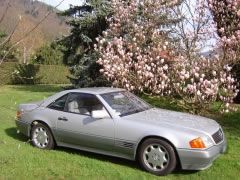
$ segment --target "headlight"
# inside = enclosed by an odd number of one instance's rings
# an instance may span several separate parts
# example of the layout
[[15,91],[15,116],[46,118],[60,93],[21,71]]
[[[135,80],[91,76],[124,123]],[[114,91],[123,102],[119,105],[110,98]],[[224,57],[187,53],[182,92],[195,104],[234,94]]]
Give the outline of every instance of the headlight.
[[191,148],[199,149],[203,149],[208,148],[214,145],[212,141],[209,137],[201,137],[194,139],[189,142]]
[[206,136],[207,137],[202,137],[202,139],[207,149],[208,148],[209,148],[213,146],[214,144],[214,143],[211,138]]

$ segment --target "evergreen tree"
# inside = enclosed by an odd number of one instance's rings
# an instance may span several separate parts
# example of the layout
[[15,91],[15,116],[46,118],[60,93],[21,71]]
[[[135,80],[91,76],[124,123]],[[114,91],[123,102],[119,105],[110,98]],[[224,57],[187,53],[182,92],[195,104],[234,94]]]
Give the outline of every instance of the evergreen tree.
[[96,39],[107,27],[106,17],[111,14],[110,1],[106,0],[86,0],[82,6],[72,6],[67,10],[61,14],[69,19],[67,23],[71,26],[71,31],[70,35],[60,40],[60,43],[65,47],[64,54],[64,64],[70,66],[70,71],[72,75],[71,81],[74,85],[78,87],[99,86],[106,86],[110,84],[107,81],[99,72],[100,66],[96,62],[98,56],[94,50],[94,44],[96,43]]
[[47,44],[39,48],[33,56],[32,58],[32,62],[38,64],[55,65],[59,65],[63,64],[63,59],[62,46],[59,45],[55,42],[50,43],[52,44]]

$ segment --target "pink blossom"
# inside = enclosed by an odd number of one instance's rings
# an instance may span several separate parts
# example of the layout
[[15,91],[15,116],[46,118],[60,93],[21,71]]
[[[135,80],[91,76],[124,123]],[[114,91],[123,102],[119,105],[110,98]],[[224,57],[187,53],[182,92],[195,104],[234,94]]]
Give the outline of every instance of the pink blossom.
[[[97,44],[94,46],[100,57],[97,62],[102,66],[101,73],[104,74],[109,81],[113,82],[113,86],[122,87],[134,92],[147,93],[165,96],[175,95],[182,97],[182,101],[188,106],[203,108],[206,104],[209,105],[218,99],[224,103],[226,108],[230,108],[233,100],[237,93],[236,81],[231,73],[231,67],[222,65],[225,59],[221,59],[221,55],[210,59],[196,56],[196,54],[191,54],[192,58],[188,58],[187,54],[178,51],[174,43],[165,40],[166,38],[159,31],[159,25],[157,19],[161,16],[163,11],[167,10],[167,6],[163,6],[160,1],[154,1],[132,0],[128,2],[121,0],[113,0],[113,8],[114,12],[112,17],[108,19],[109,27],[97,40]],[[230,36],[224,35],[222,39],[222,45],[229,46],[234,44],[240,36],[240,30]],[[202,0],[197,0],[198,6],[196,13],[203,13],[205,6]],[[139,18],[139,2],[144,10],[143,18]],[[228,30],[224,25],[220,30],[223,34]],[[146,39],[151,39],[152,42],[146,45]],[[203,22],[203,19],[194,19],[194,21]],[[191,39],[191,32],[187,38]],[[201,33],[205,33],[208,31],[202,30]],[[213,11],[216,5],[212,5]],[[211,0],[212,3],[217,1]]]

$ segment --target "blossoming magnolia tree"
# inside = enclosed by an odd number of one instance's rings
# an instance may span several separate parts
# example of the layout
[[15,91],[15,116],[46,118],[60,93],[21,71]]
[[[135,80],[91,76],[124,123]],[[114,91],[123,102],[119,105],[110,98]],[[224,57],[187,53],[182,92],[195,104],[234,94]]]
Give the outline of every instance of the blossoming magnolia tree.
[[193,2],[189,0],[184,0],[181,6],[180,6],[173,12],[178,16],[183,17],[183,20],[177,24],[177,30],[174,26],[173,28],[180,40],[178,51],[181,51],[182,56],[177,63],[174,64],[174,69],[172,81],[174,89],[177,95],[181,98],[180,105],[192,112],[197,113],[202,110],[207,109],[211,103],[219,99],[226,105],[221,107],[227,112],[234,108],[229,105],[233,100],[237,92],[236,81],[231,74],[229,64],[232,62],[228,61],[227,62],[225,57],[211,55],[209,58],[201,57],[202,50],[211,49],[212,48],[213,39],[218,39],[216,25],[211,16],[211,12],[209,11],[208,2],[204,0],[197,0]]
[[236,96],[238,92],[235,80],[231,73],[231,67],[227,65],[222,67],[222,63],[221,59],[217,58],[208,59],[203,57],[189,61],[182,57],[174,66],[174,70],[172,73],[171,81],[173,88],[178,96],[182,99],[178,102],[182,107],[186,109],[192,113],[201,113],[210,108],[210,105],[217,100],[220,100],[222,103],[220,107],[222,112],[229,112],[229,110],[235,110],[235,107],[232,105],[234,97]]
[[[220,46],[223,51],[222,51],[225,61],[230,62],[231,62],[233,68],[232,72],[233,72],[238,81],[239,84],[240,80],[240,1],[238,0],[233,0],[229,1],[225,0],[208,0],[209,6],[210,9],[212,13],[217,26],[217,31],[220,38]],[[240,92],[238,95],[237,101],[240,102]]]
[[[212,13],[217,26],[217,30],[218,34],[221,38],[221,40],[223,48],[226,48],[232,50],[236,52],[237,48],[239,51],[240,42],[239,44],[240,38],[240,1],[238,0],[208,0],[209,6],[210,9]],[[236,55],[235,58],[233,56],[232,58],[236,59]],[[229,50],[228,53],[229,55]]]
[[101,57],[98,61],[99,64],[103,65],[103,69],[100,71],[103,73],[112,81],[115,86],[120,86],[132,91],[159,94],[170,93],[169,88],[170,80],[168,76],[169,72],[169,59],[173,54],[167,33],[161,30],[161,27],[166,26],[173,23],[174,19],[168,19],[168,7],[175,4],[166,4],[166,1],[140,0],[123,1],[113,0],[112,5],[115,12],[114,16],[108,20],[110,28],[107,31],[103,32],[103,37],[98,38],[98,44],[96,48]]
[[157,95],[173,95],[182,98],[180,102],[183,107],[193,113],[198,113],[205,109],[218,98],[225,104],[225,111],[229,111],[231,103],[237,92],[236,88],[235,81],[230,72],[230,67],[221,63],[219,59],[210,60],[203,58],[189,59],[186,55],[174,48],[176,43],[172,41],[167,32],[168,27],[172,25],[170,19],[167,15],[172,15],[171,7],[180,3],[176,1],[173,5],[164,1],[142,0],[135,0],[125,1],[113,0],[112,6],[115,11],[114,16],[108,19],[109,25],[109,29],[104,32],[102,37],[97,38],[98,44],[94,46],[100,57],[98,62],[102,67],[101,72],[116,86],[120,86],[132,91]]

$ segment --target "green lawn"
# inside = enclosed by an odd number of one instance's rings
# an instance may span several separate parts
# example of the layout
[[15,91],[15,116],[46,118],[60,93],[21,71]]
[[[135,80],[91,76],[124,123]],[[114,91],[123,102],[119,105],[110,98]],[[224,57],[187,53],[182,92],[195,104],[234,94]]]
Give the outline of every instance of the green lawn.
[[[39,100],[61,90],[58,86],[4,86],[0,87],[0,168],[0,179],[36,179],[83,179],[157,179],[237,179],[240,174],[240,111],[235,113],[230,114],[223,116],[217,113],[210,115],[216,119],[222,124],[227,136],[228,142],[228,151],[217,159],[211,168],[203,171],[177,171],[172,174],[165,177],[158,177],[142,171],[136,163],[126,160],[105,156],[64,148],[60,148],[50,151],[41,150],[34,148],[29,144],[27,139],[16,131],[14,119],[15,119],[16,107],[19,103]],[[175,104],[170,103],[169,99],[144,98],[152,104],[161,107],[180,110]]]

